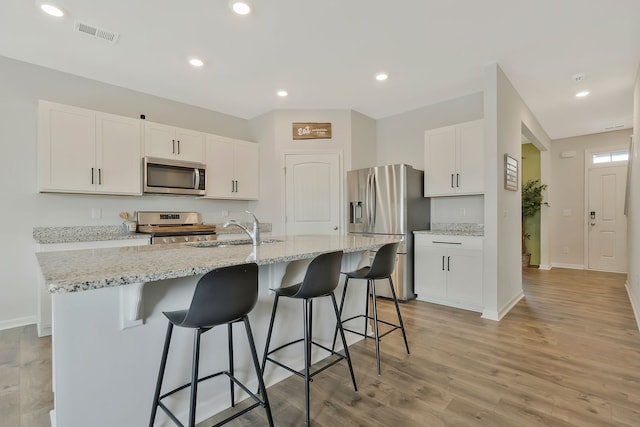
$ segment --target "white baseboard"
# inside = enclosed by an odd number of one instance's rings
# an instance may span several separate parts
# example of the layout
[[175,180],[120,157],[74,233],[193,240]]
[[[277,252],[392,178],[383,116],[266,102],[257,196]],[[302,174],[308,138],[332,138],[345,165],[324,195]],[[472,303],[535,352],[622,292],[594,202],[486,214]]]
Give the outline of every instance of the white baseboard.
[[636,321],[639,331],[640,329],[640,300],[636,299],[628,280],[627,280],[625,284],[625,288],[626,288]]
[[37,323],[37,320],[36,316],[27,316],[25,317],[17,318],[0,321],[0,330],[2,330],[29,325]]
[[585,266],[582,264],[574,264],[556,263],[552,263],[552,267],[561,268],[571,269],[584,270]]
[[537,268],[540,270],[551,270],[552,268],[553,267],[549,264],[542,264]]
[[489,320],[500,321],[520,300],[524,298],[524,294],[521,289],[513,298],[498,311],[494,310],[484,310],[481,317]]

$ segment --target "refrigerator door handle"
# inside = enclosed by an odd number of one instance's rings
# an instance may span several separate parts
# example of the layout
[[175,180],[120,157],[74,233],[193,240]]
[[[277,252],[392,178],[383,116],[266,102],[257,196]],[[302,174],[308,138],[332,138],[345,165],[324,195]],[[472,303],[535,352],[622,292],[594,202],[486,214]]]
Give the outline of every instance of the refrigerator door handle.
[[377,190],[377,186],[376,177],[375,173],[371,173],[371,202],[370,206],[371,214],[371,219],[370,224],[371,228],[371,232],[375,231],[376,216],[377,206],[376,207],[377,201],[376,196]]

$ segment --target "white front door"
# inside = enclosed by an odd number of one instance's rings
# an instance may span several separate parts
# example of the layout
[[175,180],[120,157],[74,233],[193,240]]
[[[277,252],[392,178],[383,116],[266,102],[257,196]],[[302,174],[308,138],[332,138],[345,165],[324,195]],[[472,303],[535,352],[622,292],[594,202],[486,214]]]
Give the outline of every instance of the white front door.
[[336,235],[340,234],[341,201],[341,181],[342,171],[339,153],[318,153],[298,154],[285,154],[285,229],[287,235],[313,234]]
[[626,183],[626,172],[627,166],[609,166],[607,167],[590,167],[588,174],[588,194],[587,217],[588,241],[588,269],[593,270],[619,272],[627,272],[627,232],[626,217],[624,213],[624,202]]

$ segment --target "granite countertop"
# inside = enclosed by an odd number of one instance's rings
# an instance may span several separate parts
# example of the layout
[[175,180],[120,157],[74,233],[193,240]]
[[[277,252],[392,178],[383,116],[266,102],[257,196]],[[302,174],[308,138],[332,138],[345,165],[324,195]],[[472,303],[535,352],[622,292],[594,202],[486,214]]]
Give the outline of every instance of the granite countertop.
[[414,234],[431,234],[455,236],[477,236],[481,237],[484,236],[484,224],[466,223],[431,223],[431,230],[418,230],[414,231]]
[[265,243],[255,248],[251,244],[243,245],[223,244],[216,246],[199,247],[194,244],[141,246],[37,253],[37,259],[50,293],[68,293],[143,282],[150,282],[167,279],[203,274],[215,268],[252,262],[262,265],[312,258],[320,254],[342,249],[346,253],[378,248],[384,244],[398,241],[398,238],[378,237],[349,236],[296,236],[272,238],[273,243]]
[[[34,227],[33,232],[33,237],[37,244],[43,244],[71,243],[97,241],[140,239],[149,239],[149,235],[142,233],[126,233],[123,225],[108,225],[106,226],[79,226],[57,227]],[[225,236],[232,235],[247,235],[236,227],[223,228],[223,224],[211,224],[216,226],[216,234]],[[260,223],[260,233],[269,233],[272,229],[272,223]],[[251,229],[252,224],[248,223],[241,223]]]
[[412,233],[417,234],[429,234],[438,235],[461,236],[472,236],[483,237],[484,233],[479,231],[475,231],[453,230],[417,230]]
[[149,235],[134,233],[126,233],[123,225],[115,225],[111,226],[84,226],[62,227],[34,227],[33,232],[33,237],[37,244],[71,243],[95,241],[117,240],[140,239],[149,239]]

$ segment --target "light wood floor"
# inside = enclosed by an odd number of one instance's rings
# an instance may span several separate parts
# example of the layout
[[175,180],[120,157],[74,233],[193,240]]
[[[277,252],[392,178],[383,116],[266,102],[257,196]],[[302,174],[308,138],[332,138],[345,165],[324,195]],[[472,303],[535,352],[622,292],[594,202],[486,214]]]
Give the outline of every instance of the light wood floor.
[[[360,342],[350,347],[359,388],[358,392],[353,391],[346,364],[341,363],[317,375],[311,385],[312,405],[311,410],[312,424],[320,426],[640,426],[640,337],[624,285],[626,275],[562,269],[547,271],[528,269],[524,271],[525,298],[499,323],[482,319],[475,313],[414,301],[401,305],[412,353],[406,356],[400,333],[395,332],[382,339],[382,376],[376,376],[373,341]],[[50,340],[35,338],[35,327],[25,327],[0,332],[0,426],[44,426],[42,414],[51,407],[50,378]],[[304,386],[301,378],[292,377],[268,389],[276,426],[299,426],[304,424]],[[257,409],[230,424],[237,426],[265,425],[264,410]],[[383,315],[392,316],[392,305],[383,302]]]

